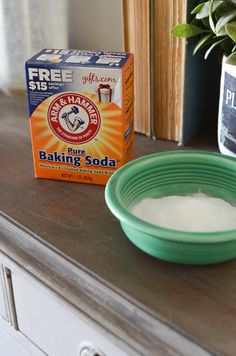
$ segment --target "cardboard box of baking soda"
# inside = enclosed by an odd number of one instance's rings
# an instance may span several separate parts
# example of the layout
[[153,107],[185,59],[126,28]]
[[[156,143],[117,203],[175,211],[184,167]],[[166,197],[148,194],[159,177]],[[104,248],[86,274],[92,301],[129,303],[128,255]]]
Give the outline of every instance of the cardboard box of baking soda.
[[114,171],[133,158],[133,103],[134,99],[133,88],[133,55],[120,52],[105,52],[45,49],[31,58],[26,63],[26,75],[30,120],[35,176],[41,178],[53,179],[100,184],[105,184]]

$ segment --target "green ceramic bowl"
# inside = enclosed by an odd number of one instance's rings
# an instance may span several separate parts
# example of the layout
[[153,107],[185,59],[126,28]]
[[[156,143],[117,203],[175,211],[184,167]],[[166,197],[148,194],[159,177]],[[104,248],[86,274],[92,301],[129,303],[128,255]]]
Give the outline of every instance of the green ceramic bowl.
[[139,248],[151,255],[167,261],[188,264],[208,264],[226,261],[236,257],[236,229],[233,230],[201,233],[172,230],[148,223],[133,215],[130,210],[134,204],[146,197],[154,198],[171,195],[188,195],[199,191],[207,195],[224,199],[232,204],[236,205],[236,159],[219,154],[202,151],[191,151],[187,150],[161,153],[148,155],[130,162],[121,168],[110,178],[106,188],[105,195],[106,203],[113,214],[118,218],[127,237]]

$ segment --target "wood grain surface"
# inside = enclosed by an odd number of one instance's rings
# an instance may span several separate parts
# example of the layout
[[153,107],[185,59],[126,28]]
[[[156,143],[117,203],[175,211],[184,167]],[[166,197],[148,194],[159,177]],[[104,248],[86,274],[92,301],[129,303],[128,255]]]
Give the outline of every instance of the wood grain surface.
[[[4,96],[0,98],[0,157],[1,161],[0,202],[3,213],[37,235],[49,246],[79,267],[82,266],[119,293],[180,334],[200,345],[213,354],[236,355],[236,261],[208,266],[186,266],[164,262],[149,256],[132,245],[122,232],[118,222],[107,209],[104,199],[104,187],[50,180],[34,179],[29,128],[25,99],[14,99]],[[148,153],[179,149],[175,142],[163,141],[155,141],[137,134],[136,139],[136,155],[140,156]],[[205,133],[185,148],[217,150],[215,129],[211,138]]]

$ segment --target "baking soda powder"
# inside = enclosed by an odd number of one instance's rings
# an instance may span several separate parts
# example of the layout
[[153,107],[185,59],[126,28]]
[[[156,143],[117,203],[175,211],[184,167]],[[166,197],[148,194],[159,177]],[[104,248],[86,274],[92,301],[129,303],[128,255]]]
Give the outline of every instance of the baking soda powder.
[[194,232],[210,232],[227,230],[232,229],[236,229],[236,207],[231,205],[222,199],[210,197],[200,193],[198,193],[191,196],[168,196],[154,199],[152,198],[145,198],[132,208],[132,213],[141,219],[153,224],[170,229]]

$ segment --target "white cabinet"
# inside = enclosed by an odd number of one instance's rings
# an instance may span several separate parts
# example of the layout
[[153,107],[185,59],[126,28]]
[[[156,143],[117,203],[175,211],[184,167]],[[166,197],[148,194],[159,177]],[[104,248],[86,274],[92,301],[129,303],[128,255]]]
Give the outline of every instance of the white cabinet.
[[0,356],[42,356],[46,354],[43,352],[26,337],[18,330],[16,313],[12,285],[11,273],[10,269],[6,267],[5,259],[0,258],[1,263],[0,264]]
[[25,337],[18,331],[15,330],[9,323],[4,320],[0,318],[0,356],[45,356],[45,354],[36,346]]
[[[65,302],[60,299],[53,293],[52,293],[39,282],[32,278],[26,278],[18,273],[12,272],[12,281],[18,325],[20,332],[35,343],[38,347],[51,356],[69,356],[90,355],[123,356],[127,355],[99,332],[96,328],[96,324],[93,326],[85,320],[83,315],[78,313],[75,309],[73,309]],[[86,352],[86,345],[91,345],[94,351]],[[83,344],[85,347],[82,352]]]
[[10,335],[10,333],[5,331],[3,328],[0,328],[0,342],[1,346],[0,355],[5,356],[17,356],[15,355],[22,356],[32,356],[32,354],[18,343],[12,335]]
[[0,263],[0,317],[1,317],[7,320],[8,319],[7,314],[6,303],[6,299],[4,289],[4,278],[3,271],[3,267]]
[[107,330],[90,318],[52,291],[39,281],[10,260],[5,256],[0,256],[0,356],[42,356],[44,355],[55,356],[128,356],[128,354],[121,349],[118,340],[116,345],[116,338]]

